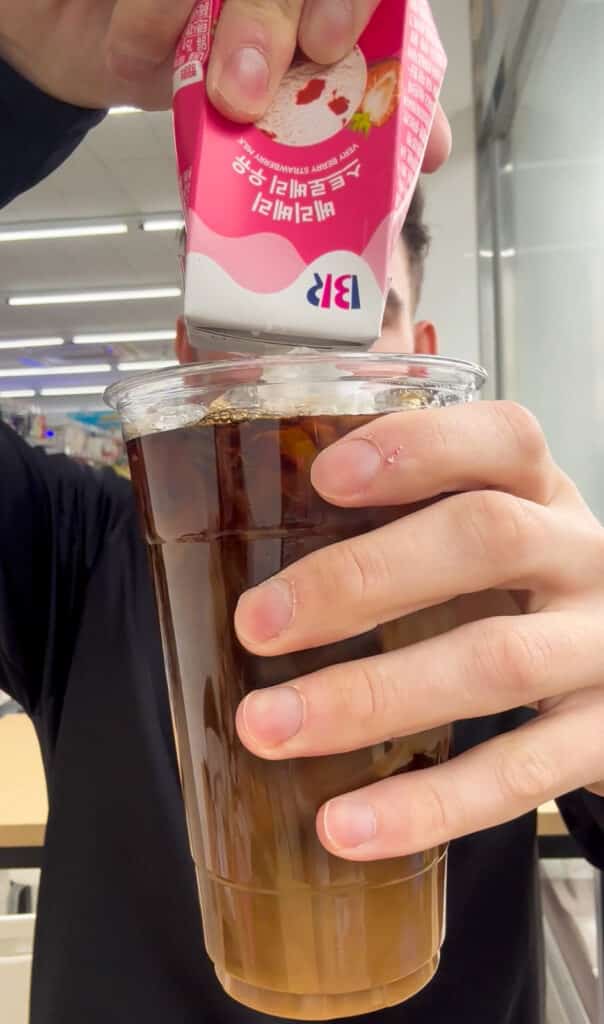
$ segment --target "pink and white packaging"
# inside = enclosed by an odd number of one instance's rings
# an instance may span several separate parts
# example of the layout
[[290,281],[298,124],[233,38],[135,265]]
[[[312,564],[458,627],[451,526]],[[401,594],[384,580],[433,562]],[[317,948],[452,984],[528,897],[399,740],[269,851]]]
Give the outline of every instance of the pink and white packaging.
[[215,338],[213,343],[241,351],[255,346],[254,335],[279,344],[289,341],[320,347],[364,347],[380,334],[394,243],[401,230],[419,175],[447,62],[427,0],[382,0],[353,52],[328,69],[301,59],[292,65],[269,112],[254,126],[231,124],[216,111],[205,96],[204,76],[222,0],[199,0],[175,56],[173,111],[179,181],[187,231],[185,275],[185,316],[193,339],[201,332],[214,331],[237,336],[237,344]]

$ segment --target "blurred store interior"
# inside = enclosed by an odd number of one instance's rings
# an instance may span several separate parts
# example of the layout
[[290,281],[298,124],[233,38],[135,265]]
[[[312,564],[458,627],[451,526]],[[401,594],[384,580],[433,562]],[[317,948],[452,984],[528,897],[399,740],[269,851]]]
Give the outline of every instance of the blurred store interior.
[[[577,482],[597,516],[604,517],[604,4],[597,0],[431,0],[450,63],[442,102],[453,126],[454,151],[447,167],[425,183],[433,242],[421,312],[439,325],[442,353],[481,363],[490,371],[489,395],[517,399],[538,414],[556,458]],[[182,304],[178,251],[181,220],[175,177],[170,114],[115,108],[70,159],[48,179],[0,212],[0,415],[32,444],[126,474],[126,461],[116,418],[102,403],[105,386],[138,370],[172,365],[174,325]],[[542,873],[548,980],[548,1024],[604,1023],[602,960],[602,897],[595,871],[580,859],[553,806],[541,816]],[[0,989],[12,963],[14,986],[10,1014],[0,1013],[4,1024],[24,1024],[38,873],[36,854],[13,868],[2,852],[12,845],[38,851],[43,840],[45,798],[36,749],[21,739],[1,739],[15,706],[0,695]]]

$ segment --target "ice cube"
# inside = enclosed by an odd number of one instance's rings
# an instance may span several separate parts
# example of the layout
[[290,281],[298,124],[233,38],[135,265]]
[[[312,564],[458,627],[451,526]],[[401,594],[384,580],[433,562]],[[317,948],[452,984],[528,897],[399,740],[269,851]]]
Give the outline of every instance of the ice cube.
[[160,404],[155,407],[151,407],[138,415],[130,414],[124,414],[122,421],[122,428],[125,439],[129,440],[155,433],[175,430],[194,425],[202,420],[207,414],[207,407],[193,403],[187,403],[167,407]]
[[262,382],[273,384],[293,380],[316,381],[337,380],[347,377],[348,373],[338,368],[334,362],[330,362],[320,358],[311,359],[298,362],[297,357],[317,356],[316,350],[306,347],[296,347],[287,352],[287,357],[293,359],[290,363],[279,360],[272,364],[265,365],[262,375]]

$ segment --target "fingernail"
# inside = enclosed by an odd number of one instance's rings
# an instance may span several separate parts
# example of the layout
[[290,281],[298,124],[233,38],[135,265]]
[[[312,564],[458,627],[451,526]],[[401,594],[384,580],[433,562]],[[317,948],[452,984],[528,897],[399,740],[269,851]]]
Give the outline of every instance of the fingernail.
[[111,50],[108,56],[108,61],[111,71],[124,80],[133,81],[143,79],[156,71],[159,63],[147,58],[126,51]]
[[243,111],[251,113],[262,110],[269,89],[270,70],[266,59],[262,52],[254,47],[247,46],[235,50],[222,65],[217,85],[218,91],[229,106],[235,111]]
[[312,468],[312,482],[316,489],[322,494],[328,497],[339,497],[350,496],[362,491],[369,486],[382,466],[382,456],[377,446],[366,440],[359,439],[342,442],[322,452],[315,461]]
[[318,45],[322,47],[326,45],[339,48],[349,44],[354,25],[354,18],[351,0],[312,0],[305,14],[305,42]]
[[277,747],[295,736],[302,726],[304,711],[303,701],[299,693],[292,686],[281,686],[253,692],[246,697],[242,706],[243,716],[246,732],[263,747]]
[[336,849],[351,849],[356,848],[370,841],[375,837],[377,830],[377,821],[374,809],[369,805],[353,797],[345,797],[329,801],[325,808],[323,821],[325,832],[331,845]]
[[273,579],[243,594],[239,601],[236,614],[238,630],[245,638],[255,641],[262,642],[274,639],[290,625],[294,612],[294,598],[292,586],[286,579]]

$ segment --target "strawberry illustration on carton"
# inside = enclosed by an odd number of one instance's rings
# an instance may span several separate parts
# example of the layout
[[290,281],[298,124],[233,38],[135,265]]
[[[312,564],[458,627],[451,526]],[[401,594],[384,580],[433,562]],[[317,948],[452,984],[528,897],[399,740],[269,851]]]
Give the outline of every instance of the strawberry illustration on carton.
[[399,80],[401,72],[401,63],[395,60],[381,61],[369,69],[363,98],[359,107],[351,120],[351,128],[364,134],[368,134],[372,127],[381,127],[389,121],[397,112],[399,103]]
[[192,336],[211,330],[225,333],[224,348],[255,348],[258,334],[268,343],[304,342],[317,347],[363,347],[379,336],[388,286],[391,255],[416,187],[447,63],[427,0],[382,0],[356,47],[339,63],[326,68],[301,58],[293,62],[268,113],[255,125],[233,125],[216,112],[205,95],[204,74],[221,0],[199,0],[178,49],[174,77],[174,125],[180,188],[187,229],[185,314]]

